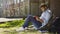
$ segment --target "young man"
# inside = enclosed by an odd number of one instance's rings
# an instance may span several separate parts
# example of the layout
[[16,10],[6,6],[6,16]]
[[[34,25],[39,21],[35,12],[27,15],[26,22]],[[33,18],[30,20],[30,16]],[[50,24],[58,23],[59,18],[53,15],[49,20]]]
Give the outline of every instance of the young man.
[[34,26],[37,30],[38,29],[46,25],[51,17],[52,13],[48,8],[47,5],[44,4],[40,6],[40,8],[42,11],[41,17],[29,15],[26,19],[24,24],[22,24],[24,25],[15,31],[21,31],[25,30],[26,26],[27,28],[30,22],[34,25]]

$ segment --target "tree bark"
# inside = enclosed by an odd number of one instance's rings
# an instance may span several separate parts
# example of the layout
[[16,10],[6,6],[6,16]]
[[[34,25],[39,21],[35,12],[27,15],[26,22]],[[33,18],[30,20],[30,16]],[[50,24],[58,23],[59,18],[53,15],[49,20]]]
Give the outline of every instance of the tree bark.
[[50,8],[51,10],[56,16],[60,17],[60,0],[50,0]]

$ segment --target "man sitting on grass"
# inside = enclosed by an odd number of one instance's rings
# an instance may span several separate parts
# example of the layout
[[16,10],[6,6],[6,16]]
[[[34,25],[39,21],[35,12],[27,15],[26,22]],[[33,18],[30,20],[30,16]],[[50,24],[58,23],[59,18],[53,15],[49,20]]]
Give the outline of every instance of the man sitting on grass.
[[39,7],[42,11],[41,17],[29,15],[26,19],[24,24],[22,24],[24,25],[15,31],[24,31],[26,27],[28,27],[30,22],[33,24],[36,29],[37,29],[41,28],[47,24],[52,15],[52,12],[48,9],[47,5],[43,4],[42,3],[40,7]]

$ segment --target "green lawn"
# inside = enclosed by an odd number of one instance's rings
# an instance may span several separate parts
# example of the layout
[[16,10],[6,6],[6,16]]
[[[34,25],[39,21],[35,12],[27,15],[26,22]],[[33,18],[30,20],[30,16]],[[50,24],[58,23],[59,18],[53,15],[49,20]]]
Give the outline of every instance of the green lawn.
[[[18,27],[21,27],[24,24],[24,20],[15,20],[11,22],[7,22],[0,24],[0,34],[42,34],[42,33],[35,30],[26,30],[22,32],[17,32],[17,31],[15,31]],[[50,33],[43,33],[43,34],[50,34]],[[52,33],[51,34],[52,34]]]

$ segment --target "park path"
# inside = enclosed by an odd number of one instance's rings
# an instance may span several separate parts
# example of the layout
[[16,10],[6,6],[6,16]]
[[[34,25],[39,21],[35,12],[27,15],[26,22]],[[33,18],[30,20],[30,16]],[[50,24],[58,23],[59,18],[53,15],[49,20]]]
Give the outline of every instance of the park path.
[[0,18],[0,22],[12,21],[15,20],[21,20],[23,18]]

